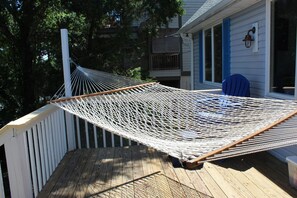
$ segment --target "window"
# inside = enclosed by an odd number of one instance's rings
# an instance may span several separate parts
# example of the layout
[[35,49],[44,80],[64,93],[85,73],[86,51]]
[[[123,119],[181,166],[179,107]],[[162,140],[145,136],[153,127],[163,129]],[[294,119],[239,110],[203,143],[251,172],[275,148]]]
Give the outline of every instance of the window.
[[204,33],[204,80],[209,82],[220,83],[222,82],[222,23],[211,28],[205,30]]
[[296,94],[295,88],[296,86],[296,37],[297,11],[296,13],[297,1],[295,0],[277,0],[272,2],[271,32],[271,53],[270,88],[270,92],[278,93],[295,96]]

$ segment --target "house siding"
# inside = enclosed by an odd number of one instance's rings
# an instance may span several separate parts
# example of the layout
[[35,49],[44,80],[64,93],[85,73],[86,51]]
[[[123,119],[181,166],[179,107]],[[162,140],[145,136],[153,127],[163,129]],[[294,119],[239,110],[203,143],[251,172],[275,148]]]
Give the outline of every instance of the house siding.
[[[231,45],[231,74],[238,73],[243,75],[250,81],[251,91],[251,97],[264,97],[265,89],[265,32],[266,28],[265,23],[265,1],[261,1],[261,2],[254,5],[245,10],[230,17],[231,19],[230,35]],[[242,41],[248,30],[252,28],[252,23],[258,23],[258,44],[259,48],[258,52],[253,52],[251,48],[246,48],[243,41]]]
[[193,88],[197,90],[198,89],[216,89],[220,87],[216,87],[218,86],[202,83],[200,83],[200,77],[199,64],[200,60],[199,53],[200,53],[199,48],[199,36],[198,32],[194,34],[193,35],[193,45],[194,61],[193,59],[194,68],[193,66],[194,72],[194,84]]
[[[266,72],[265,68],[266,46],[266,39],[265,35],[266,31],[266,24],[265,20],[266,14],[266,6],[265,1],[262,1],[240,12],[230,16],[231,21],[230,32],[230,42],[231,50],[230,52],[231,74],[239,73],[247,77],[250,82],[251,90],[251,97],[265,97],[265,79]],[[202,89],[211,88],[211,86],[199,83],[199,44],[198,33],[196,33],[193,40],[194,42],[194,89]],[[252,52],[252,48],[245,48],[244,44],[243,39],[249,29],[252,28],[252,24],[258,22],[258,52]],[[286,161],[287,156],[297,155],[297,144],[292,146],[286,147],[269,151],[272,154],[282,161]]]
[[[200,7],[204,4],[205,0],[186,0],[188,1],[184,1],[184,3],[183,7],[185,11],[185,13],[182,17],[182,24],[186,23]],[[182,44],[183,60],[183,71],[190,71],[191,69],[191,51],[189,43],[184,43]]]
[[198,37],[199,37],[198,33],[194,33],[196,34],[193,34],[193,60],[194,58],[193,62],[194,66],[193,68],[193,72],[194,76],[193,75],[194,80],[193,78],[194,83],[193,88],[195,89],[199,89],[199,83],[200,85],[199,80],[199,44]]
[[182,17],[182,24],[185,24],[194,14],[204,3],[207,0],[185,0],[183,6],[183,7],[185,11],[184,15]]
[[182,58],[183,64],[183,71],[190,71],[191,69],[191,53],[190,44],[188,43],[184,43],[183,41],[182,48],[183,56],[182,54],[183,60]]
[[180,70],[158,70],[154,71],[150,71],[150,76],[155,78],[158,77],[179,77],[181,74]]
[[[251,91],[251,97],[264,97],[265,81],[265,29],[266,31],[265,22],[265,1],[262,1],[244,10],[231,16],[230,17],[230,73],[232,74],[239,73],[243,75],[250,81]],[[206,89],[217,88],[219,86],[205,83],[199,83],[199,49],[198,32],[194,37],[194,89]],[[258,46],[259,48],[258,52],[252,52],[252,48],[246,48],[243,41],[242,41],[248,30],[252,28],[253,23],[258,23]]]
[[179,28],[179,26],[178,17],[174,17],[170,22],[169,21],[168,28]]
[[[187,39],[187,43],[182,43],[182,37],[177,32],[180,27],[201,7],[206,0],[184,0],[182,5],[185,12],[184,16],[177,16],[170,20],[168,24],[161,27],[157,38],[152,39],[150,53],[153,54],[179,53],[180,57],[179,68],[178,70],[174,69],[176,68],[175,66],[172,72],[169,67],[167,71],[160,70],[162,71],[154,70],[152,68],[152,61],[149,60],[150,68],[149,66],[150,73],[150,77],[154,77],[159,80],[163,78],[169,77],[170,78],[174,76],[179,77],[180,81],[180,88],[187,89],[191,89],[191,44],[190,39]],[[134,25],[142,24],[138,21],[134,21]]]

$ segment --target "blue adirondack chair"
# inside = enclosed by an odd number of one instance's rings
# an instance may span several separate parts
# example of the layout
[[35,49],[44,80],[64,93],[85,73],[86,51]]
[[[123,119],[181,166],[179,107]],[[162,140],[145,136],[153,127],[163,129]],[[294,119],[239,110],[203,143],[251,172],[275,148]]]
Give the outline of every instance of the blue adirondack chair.
[[[223,95],[240,96],[245,97],[249,97],[250,95],[250,84],[249,82],[243,75],[239,74],[234,74],[230,76],[223,80],[222,85],[222,89]],[[175,167],[179,167],[183,166],[181,162],[177,158],[173,157],[170,157],[172,162],[172,165]],[[232,105],[232,103],[229,104],[228,100],[224,101],[224,99],[222,99],[222,105]]]
[[238,96],[249,97],[250,97],[250,84],[249,82],[243,75],[239,74],[234,74],[230,76],[223,80],[222,85],[222,91],[224,95]]

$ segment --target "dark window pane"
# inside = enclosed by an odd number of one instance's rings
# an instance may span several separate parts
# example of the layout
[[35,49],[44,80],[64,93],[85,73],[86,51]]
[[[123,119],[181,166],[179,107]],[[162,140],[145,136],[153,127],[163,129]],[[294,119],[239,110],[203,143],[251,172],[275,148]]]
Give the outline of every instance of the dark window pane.
[[271,75],[271,91],[274,92],[287,94],[294,95],[295,83],[295,73],[296,51],[296,32],[297,14],[296,9],[297,5],[297,1],[293,0],[277,0],[274,4],[273,15],[272,20],[272,56],[271,60],[272,64]]
[[209,29],[205,31],[205,80],[208,81],[212,81],[212,58],[211,41],[211,29]]
[[222,26],[221,24],[216,26],[215,26],[213,30],[214,30],[214,81],[220,83],[222,82]]

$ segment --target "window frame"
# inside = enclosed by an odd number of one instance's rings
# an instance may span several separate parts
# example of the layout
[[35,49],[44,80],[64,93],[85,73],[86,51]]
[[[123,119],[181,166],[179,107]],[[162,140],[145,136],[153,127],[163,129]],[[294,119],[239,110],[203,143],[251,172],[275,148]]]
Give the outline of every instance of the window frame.
[[[213,24],[209,26],[208,26],[202,30],[203,54],[202,52],[203,58],[203,83],[220,87],[222,84],[222,82],[215,82],[215,75],[214,52],[214,27],[221,25],[222,33],[222,58],[223,56],[223,22],[221,21],[218,22]],[[206,64],[205,51],[206,53],[205,46],[205,31],[209,30],[210,28],[211,32],[211,64],[212,62],[211,69],[211,81],[206,80]],[[221,70],[222,76],[222,81],[223,79],[223,58],[221,63],[222,65],[222,72]]]
[[297,99],[297,29],[296,32],[296,46],[295,67],[295,86],[294,95],[289,95],[289,94],[273,92],[271,89],[272,83],[272,79],[271,75],[273,65],[272,56],[272,47],[273,43],[272,38],[273,25],[274,21],[271,21],[274,19],[273,14],[273,8],[272,4],[275,0],[266,0],[266,36],[265,34],[266,40],[266,62],[266,68],[265,89],[265,97],[281,99]]

